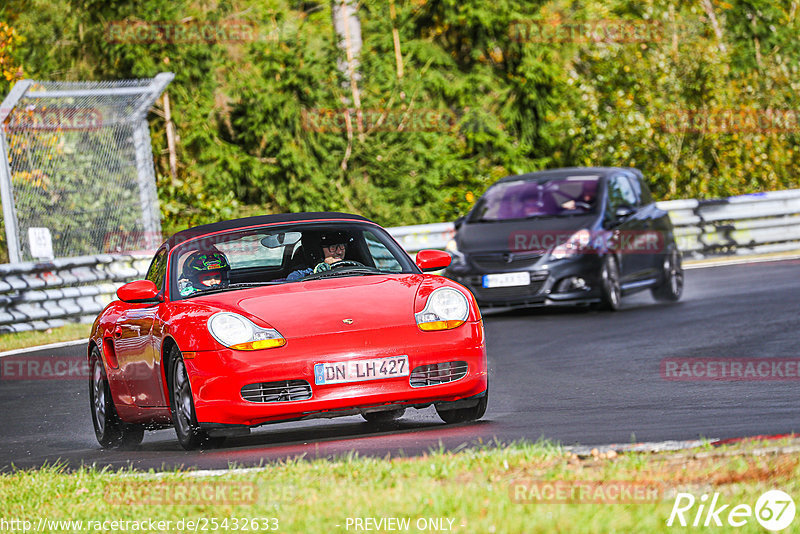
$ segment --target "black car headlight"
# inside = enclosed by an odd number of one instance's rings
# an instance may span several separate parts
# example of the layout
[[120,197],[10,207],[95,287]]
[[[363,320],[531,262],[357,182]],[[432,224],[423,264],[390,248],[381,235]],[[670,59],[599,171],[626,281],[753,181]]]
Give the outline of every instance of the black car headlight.
[[574,233],[563,243],[555,247],[550,254],[550,258],[557,260],[575,256],[582,253],[590,244],[591,240],[591,233],[585,228]]
[[445,250],[450,254],[452,259],[449,267],[461,267],[466,265],[466,260],[464,254],[459,251],[455,240],[451,239],[446,245]]

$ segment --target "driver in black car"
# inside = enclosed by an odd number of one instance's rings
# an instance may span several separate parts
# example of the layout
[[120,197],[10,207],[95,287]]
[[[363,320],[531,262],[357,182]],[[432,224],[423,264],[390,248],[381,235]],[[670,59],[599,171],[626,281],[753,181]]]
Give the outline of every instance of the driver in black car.
[[587,211],[593,207],[595,198],[594,196],[587,192],[584,192],[580,198],[574,199],[569,200],[561,204],[561,208],[570,211],[580,209]]
[[346,256],[348,237],[344,234],[340,232],[333,232],[320,235],[320,244],[322,251],[324,260],[316,265],[314,268],[307,268],[294,271],[288,275],[287,280],[292,281],[299,280],[310,274],[326,271],[331,269],[331,265],[343,260]]

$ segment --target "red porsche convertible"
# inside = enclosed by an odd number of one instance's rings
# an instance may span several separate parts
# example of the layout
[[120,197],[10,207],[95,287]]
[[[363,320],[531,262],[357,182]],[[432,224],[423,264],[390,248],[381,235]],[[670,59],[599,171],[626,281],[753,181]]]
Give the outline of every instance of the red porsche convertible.
[[472,294],[457,282],[423,272],[443,269],[451,261],[448,253],[432,250],[418,252],[415,263],[383,228],[360,216],[338,213],[303,213],[252,217],[191,228],[171,236],[156,252],[145,279],[119,287],[116,300],[107,306],[94,323],[88,347],[91,410],[96,436],[102,447],[134,447],[142,441],[144,430],[174,426],[181,445],[187,449],[218,444],[228,436],[248,433],[251,427],[275,422],[361,414],[368,422],[385,422],[401,417],[407,407],[423,408],[432,404],[446,423],[470,421],[484,416],[488,399],[487,363],[482,318]]

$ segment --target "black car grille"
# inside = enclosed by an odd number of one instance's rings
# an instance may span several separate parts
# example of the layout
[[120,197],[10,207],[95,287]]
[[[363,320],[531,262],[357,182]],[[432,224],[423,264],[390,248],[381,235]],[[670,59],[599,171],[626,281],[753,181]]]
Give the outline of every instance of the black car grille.
[[468,371],[468,366],[467,362],[461,361],[454,361],[436,364],[420,366],[415,368],[411,373],[409,379],[411,387],[421,387],[441,384],[455,381],[465,377]]
[[523,270],[535,264],[542,256],[542,252],[526,252],[524,253],[499,253],[471,255],[470,259],[474,266],[481,270],[496,271],[494,270],[504,271]]
[[305,380],[284,380],[272,382],[251,384],[244,386],[241,390],[241,394],[244,400],[261,403],[306,400],[312,398],[312,392],[310,384]]
[[548,276],[548,272],[532,272],[530,284],[523,286],[500,287],[490,288],[483,288],[483,275],[471,276],[463,281],[469,288],[479,301],[500,301],[523,300],[527,298],[538,296],[542,290],[547,280]]

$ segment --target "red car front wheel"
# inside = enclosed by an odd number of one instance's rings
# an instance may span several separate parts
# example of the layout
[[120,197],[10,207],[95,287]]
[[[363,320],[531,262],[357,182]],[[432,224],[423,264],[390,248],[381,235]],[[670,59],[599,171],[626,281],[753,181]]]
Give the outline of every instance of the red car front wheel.
[[171,388],[170,399],[172,419],[179,442],[184,449],[191,450],[203,447],[217,447],[224,441],[225,437],[211,437],[199,426],[196,416],[190,382],[182,356],[177,347],[173,346],[170,359],[170,384]]
[[446,423],[450,424],[474,421],[483,417],[486,411],[488,403],[488,386],[486,391],[475,406],[466,408],[448,409],[445,407],[436,406],[436,410],[440,418]]

